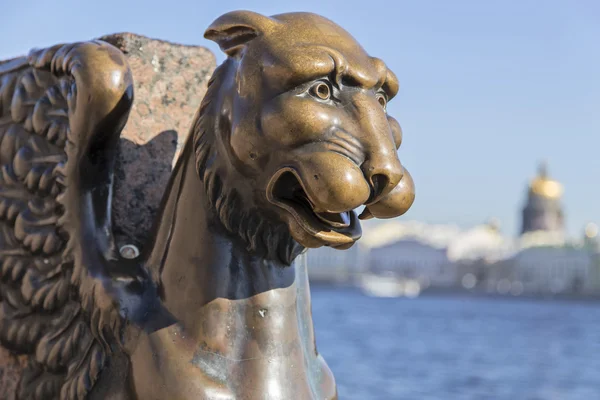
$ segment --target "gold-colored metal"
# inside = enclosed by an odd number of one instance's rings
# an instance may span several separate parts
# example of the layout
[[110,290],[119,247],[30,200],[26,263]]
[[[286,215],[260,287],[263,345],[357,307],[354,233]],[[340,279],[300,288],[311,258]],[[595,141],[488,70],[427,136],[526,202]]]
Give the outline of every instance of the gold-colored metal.
[[540,177],[536,177],[531,181],[530,186],[533,193],[540,196],[553,199],[561,198],[563,192],[563,188],[561,184],[557,181],[551,179]]
[[561,184],[557,181],[549,178],[545,164],[542,164],[539,171],[537,176],[531,180],[530,185],[530,190],[535,194],[539,196],[551,199],[557,199],[561,197],[563,193],[563,188]]
[[366,206],[361,218],[391,218],[405,213],[414,201],[414,184],[396,155],[403,136],[398,122],[386,113],[386,103],[398,93],[398,80],[381,59],[371,57],[347,32],[329,20],[307,12],[266,17],[246,10],[221,15],[206,31],[205,37],[216,42],[229,57],[214,73],[168,187],[151,240],[139,255],[131,248],[120,255],[112,235],[110,200],[117,140],[127,118],[133,99],[131,74],[123,54],[103,41],[54,46],[0,67],[0,254],[2,283],[0,287],[0,343],[12,351],[29,356],[29,369],[20,382],[17,399],[337,399],[334,377],[315,346],[306,266],[295,260],[307,248],[327,246],[345,250],[362,236],[355,208]]

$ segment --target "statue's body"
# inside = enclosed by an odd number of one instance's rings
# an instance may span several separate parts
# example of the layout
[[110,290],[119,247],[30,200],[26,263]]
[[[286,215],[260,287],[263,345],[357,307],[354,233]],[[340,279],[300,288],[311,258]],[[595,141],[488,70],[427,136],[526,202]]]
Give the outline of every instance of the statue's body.
[[381,60],[369,57],[348,33],[324,18],[305,13],[285,14],[269,18],[250,12],[233,12],[218,18],[204,34],[228,54],[228,59],[216,69],[166,192],[152,238],[138,259],[128,260],[117,255],[111,229],[112,171],[117,141],[132,103],[132,77],[121,53],[103,41],[60,46],[0,65],[0,259],[2,263],[0,289],[0,343],[13,351],[30,355],[30,366],[20,382],[17,399],[336,399],[335,380],[315,344],[306,266],[296,261],[305,248],[325,246],[346,249],[361,237],[360,225],[354,209],[366,204],[362,217],[390,218],[406,212],[415,197],[412,180],[396,158],[402,135],[398,123],[384,112],[386,104],[398,91],[398,81]]

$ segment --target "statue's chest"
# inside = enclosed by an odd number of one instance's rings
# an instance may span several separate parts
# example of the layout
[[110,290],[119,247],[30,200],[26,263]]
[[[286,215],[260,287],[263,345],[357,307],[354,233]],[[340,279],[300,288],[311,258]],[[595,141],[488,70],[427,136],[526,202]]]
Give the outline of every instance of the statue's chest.
[[228,303],[218,302],[203,309],[203,322],[197,326],[197,334],[193,340],[181,329],[174,327],[164,329],[144,338],[132,358],[136,391],[140,399],[173,398],[184,400],[211,399],[330,399],[335,397],[335,385],[331,373],[321,357],[316,354],[313,341],[304,336],[304,330],[296,317],[296,304],[270,304],[248,305],[240,308]]

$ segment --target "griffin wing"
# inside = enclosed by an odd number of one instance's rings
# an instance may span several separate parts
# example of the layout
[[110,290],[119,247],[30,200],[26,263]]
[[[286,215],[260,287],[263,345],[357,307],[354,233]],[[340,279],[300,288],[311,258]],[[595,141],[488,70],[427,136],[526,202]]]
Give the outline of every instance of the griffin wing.
[[113,282],[130,283],[136,279],[144,285],[145,273],[136,266],[118,269],[111,228],[110,201],[112,194],[112,171],[120,133],[127,119],[133,98],[132,76],[123,53],[105,42],[94,41],[57,46],[32,52],[27,56],[0,64],[0,343],[13,352],[29,355],[29,365],[21,379],[17,396],[24,399],[81,399],[86,397],[109,360],[110,353],[119,347],[126,307],[115,301]]

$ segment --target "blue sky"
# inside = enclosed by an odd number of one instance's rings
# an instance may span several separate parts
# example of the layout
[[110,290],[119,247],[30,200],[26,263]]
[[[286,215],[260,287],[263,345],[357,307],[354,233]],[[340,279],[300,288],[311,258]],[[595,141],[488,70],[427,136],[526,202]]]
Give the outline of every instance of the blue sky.
[[405,218],[437,223],[457,223],[464,226],[480,223],[492,216],[499,217],[506,234],[515,234],[518,229],[526,184],[535,172],[539,160],[547,159],[551,175],[563,183],[566,191],[563,199],[568,230],[571,235],[578,235],[587,221],[600,221],[600,2],[579,0],[422,1],[342,1],[304,0],[300,2],[270,1],[124,1],[106,0],[90,2],[59,0],[16,1],[0,0],[3,17],[0,26],[0,59],[22,54],[31,48],[65,42],[90,39],[108,33],[127,31],[176,42],[206,46],[216,53],[219,62],[224,59],[216,46],[203,38],[204,29],[219,15],[235,9],[248,9],[269,15],[292,11],[311,11],[330,18],[351,32],[371,55],[383,58],[400,79],[401,92],[389,105],[389,112],[398,119],[404,130],[404,142],[399,154],[404,165],[411,171],[417,187],[417,201]]

